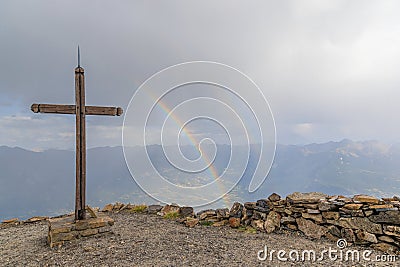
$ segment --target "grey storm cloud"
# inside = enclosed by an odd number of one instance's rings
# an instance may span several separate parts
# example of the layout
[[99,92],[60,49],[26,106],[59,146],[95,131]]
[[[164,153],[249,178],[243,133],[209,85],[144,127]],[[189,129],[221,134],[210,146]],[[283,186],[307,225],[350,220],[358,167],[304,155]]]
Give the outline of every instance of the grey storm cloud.
[[[310,0],[258,1],[80,1],[18,1],[4,0],[0,5],[0,128],[1,144],[28,147],[64,147],[57,139],[59,130],[68,131],[65,125],[72,126],[69,133],[74,132],[72,119],[51,115],[32,115],[28,107],[34,102],[70,104],[74,102],[74,89],[73,70],[76,65],[76,48],[79,43],[82,53],[82,64],[86,72],[87,104],[121,106],[126,108],[134,92],[148,77],[166,67],[183,62],[197,60],[217,61],[234,67],[250,76],[264,92],[275,116],[278,142],[287,143],[321,142],[346,138],[361,139],[378,139],[389,142],[399,142],[399,102],[400,96],[400,16],[400,1],[350,1]],[[93,134],[93,145],[110,144],[119,145],[122,118],[93,118],[87,122]],[[50,141],[46,144],[40,141],[34,128],[36,124],[28,123],[19,117],[37,120],[39,116]],[[9,121],[12,116],[18,117],[13,124]],[[117,130],[110,135],[110,127]]]

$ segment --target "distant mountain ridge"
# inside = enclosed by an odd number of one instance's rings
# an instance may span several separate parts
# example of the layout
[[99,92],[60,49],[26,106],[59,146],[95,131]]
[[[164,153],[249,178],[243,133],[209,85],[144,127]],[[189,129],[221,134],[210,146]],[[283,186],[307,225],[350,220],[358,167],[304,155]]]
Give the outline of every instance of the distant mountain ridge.
[[[253,200],[265,197],[274,192],[284,195],[297,191],[305,192],[318,191],[330,194],[352,195],[362,193],[383,197],[399,194],[400,190],[400,144],[389,145],[374,141],[356,142],[346,139],[339,142],[329,142],[321,144],[295,145],[277,145],[276,156],[270,172],[264,184],[254,193],[248,193],[247,189],[251,178],[251,170],[255,168],[257,151],[250,159],[249,168],[237,186],[227,196],[224,203],[220,201],[212,204],[219,207],[227,202]],[[0,146],[0,220],[13,217],[25,218],[36,215],[56,215],[71,211],[74,206],[75,174],[75,151],[59,150],[48,150],[41,152],[35,152],[16,147]],[[92,206],[102,206],[107,203],[119,201],[124,202],[152,204],[158,202],[147,196],[133,180],[126,165],[121,147],[100,147],[88,149],[87,168],[87,191],[88,203]],[[176,183],[186,183],[187,178],[165,163],[161,146],[155,145],[148,148],[161,173],[167,173]],[[226,165],[225,161],[229,157],[230,147],[226,145],[218,145],[218,151],[221,155],[215,163],[217,168],[222,169]],[[232,172],[237,171],[233,165]],[[138,158],[138,166],[142,159]],[[135,154],[135,148],[130,148]]]

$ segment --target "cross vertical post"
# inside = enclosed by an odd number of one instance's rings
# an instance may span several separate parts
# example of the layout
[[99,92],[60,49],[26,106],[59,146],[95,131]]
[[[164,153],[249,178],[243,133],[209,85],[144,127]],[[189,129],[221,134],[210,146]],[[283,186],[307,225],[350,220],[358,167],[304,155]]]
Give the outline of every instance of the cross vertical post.
[[86,191],[86,146],[85,105],[85,93],[84,70],[82,67],[78,66],[75,70],[75,84],[76,112],[75,110],[76,118],[76,188],[75,211],[75,218],[78,220],[82,220],[86,218],[86,213],[85,209],[86,203],[85,199]]
[[86,219],[86,128],[85,119],[86,115],[117,116],[121,116],[124,110],[120,107],[94,106],[86,106],[85,101],[85,87],[84,70],[80,65],[80,52],[78,46],[78,65],[75,69],[75,105],[45,104],[31,104],[31,110],[35,113],[69,114],[74,114],[76,118],[76,184],[75,207],[75,220],[82,220]]

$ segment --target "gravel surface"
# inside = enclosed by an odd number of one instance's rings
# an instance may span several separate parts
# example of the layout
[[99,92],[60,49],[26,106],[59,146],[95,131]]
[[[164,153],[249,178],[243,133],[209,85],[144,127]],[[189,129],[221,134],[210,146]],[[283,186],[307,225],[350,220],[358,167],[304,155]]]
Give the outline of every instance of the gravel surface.
[[[113,232],[93,237],[83,238],[78,241],[68,242],[60,248],[50,248],[46,242],[47,230],[47,223],[43,222],[0,228],[0,266],[7,266],[400,266],[400,258],[395,263],[369,262],[365,261],[357,262],[331,261],[325,253],[325,260],[318,262],[307,261],[303,262],[282,262],[278,260],[275,252],[273,262],[268,259],[261,261],[257,259],[257,252],[267,246],[269,250],[286,250],[286,258],[291,250],[296,250],[301,254],[303,250],[315,250],[318,258],[323,249],[337,249],[335,244],[327,240],[311,240],[298,233],[292,232],[282,232],[273,234],[244,232],[228,227],[198,226],[194,228],[189,228],[172,220],[167,220],[155,215],[125,213],[109,214],[115,221]],[[342,250],[357,249],[361,252],[367,248],[353,246]],[[374,260],[376,255],[381,255],[381,252],[374,251],[370,258]]]

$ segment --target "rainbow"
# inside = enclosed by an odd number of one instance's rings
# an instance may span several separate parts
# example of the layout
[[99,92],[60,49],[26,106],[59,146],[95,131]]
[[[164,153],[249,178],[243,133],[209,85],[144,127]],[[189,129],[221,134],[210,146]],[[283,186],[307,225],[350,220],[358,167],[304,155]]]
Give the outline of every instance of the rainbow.
[[[173,114],[171,108],[159,98],[155,96],[148,92],[149,96],[158,104],[156,104],[166,115],[171,117],[176,124],[182,129],[183,134],[197,150],[201,152],[197,140],[193,135],[187,128],[181,128],[184,124],[180,119],[180,118]],[[217,184],[219,188],[224,194],[222,198],[227,208],[229,208],[231,204],[229,197],[225,194],[226,190],[223,184],[218,182],[219,174],[218,176],[218,171],[214,165],[209,157],[205,154],[201,153],[202,158],[209,167],[207,170],[211,175],[214,180]]]

